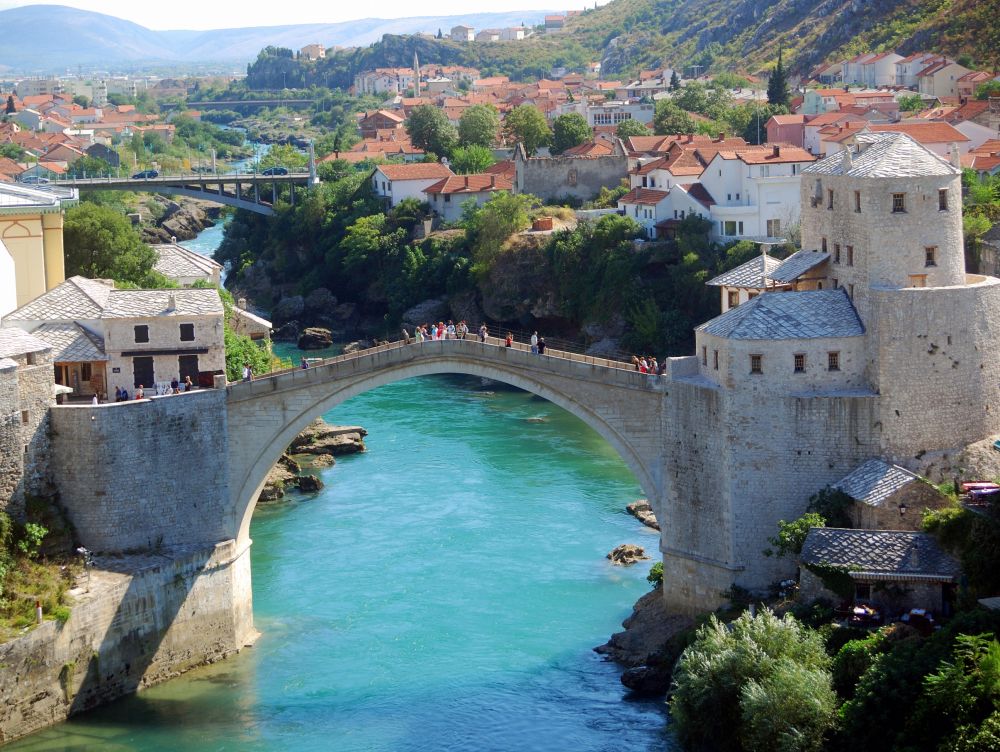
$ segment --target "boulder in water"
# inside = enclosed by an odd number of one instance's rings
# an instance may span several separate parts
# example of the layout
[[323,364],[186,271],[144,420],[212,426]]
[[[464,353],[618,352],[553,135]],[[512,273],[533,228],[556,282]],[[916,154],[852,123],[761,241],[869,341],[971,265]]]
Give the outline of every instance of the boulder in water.
[[301,492],[308,493],[315,493],[320,491],[324,486],[323,482],[317,476],[311,475],[304,475],[299,477],[298,487]]
[[656,530],[660,529],[659,524],[649,502],[644,499],[639,499],[627,505],[627,511],[638,519],[645,525]]
[[613,564],[623,566],[629,566],[641,560],[645,560],[649,558],[645,553],[644,548],[635,544],[620,544],[605,557],[610,559]]
[[317,327],[308,327],[300,335],[298,341],[298,347],[303,350],[324,349],[332,346],[333,342],[330,330]]

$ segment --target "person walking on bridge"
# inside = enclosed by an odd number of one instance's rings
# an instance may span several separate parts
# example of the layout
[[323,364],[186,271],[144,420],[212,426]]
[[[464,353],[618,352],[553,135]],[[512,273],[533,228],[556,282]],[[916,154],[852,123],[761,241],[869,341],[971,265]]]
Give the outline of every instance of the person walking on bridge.
[[539,340],[537,331],[534,331],[530,339],[530,348],[532,353],[538,353],[539,351],[538,344],[539,346]]
[[544,355],[546,348],[546,344],[543,336],[542,338],[539,338],[537,345],[537,354]]
[[487,327],[484,322],[479,329],[479,338],[482,343],[484,343],[487,341],[488,331]]

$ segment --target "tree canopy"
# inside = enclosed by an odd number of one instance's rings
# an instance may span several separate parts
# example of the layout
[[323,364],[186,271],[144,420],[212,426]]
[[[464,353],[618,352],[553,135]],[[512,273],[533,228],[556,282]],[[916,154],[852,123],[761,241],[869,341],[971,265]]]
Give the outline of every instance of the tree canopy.
[[781,47],[779,50],[778,61],[770,76],[767,89],[768,103],[774,105],[788,106],[790,101],[790,96],[787,72],[783,64],[782,53]]
[[150,288],[175,287],[153,267],[157,259],[156,252],[142,242],[138,233],[125,216],[111,207],[83,202],[67,211],[64,227],[64,242],[67,276],[79,275],[91,278],[110,278],[121,284]]
[[571,148],[587,142],[592,137],[592,131],[585,117],[578,113],[572,112],[558,116],[554,121],[552,128],[551,150],[553,154],[559,154]]
[[551,141],[552,133],[543,114],[534,106],[527,104],[522,104],[509,111],[504,120],[504,130],[509,141],[522,143],[529,156],[533,154],[538,148],[548,145]]
[[456,148],[453,153],[450,165],[453,171],[459,174],[468,174],[484,172],[489,167],[495,163],[495,159],[491,150],[484,146],[473,144],[468,146]]
[[676,104],[668,100],[662,100],[657,103],[654,116],[654,132],[658,135],[672,135],[693,133],[695,129],[694,120],[689,113]]
[[441,156],[449,156],[458,142],[458,133],[456,129],[449,121],[443,110],[431,105],[420,105],[413,109],[406,123],[406,129],[414,145],[428,152]]
[[500,127],[500,120],[498,110],[491,104],[477,104],[467,108],[459,118],[458,135],[459,141],[462,146],[476,145],[489,148],[496,142]]
[[632,136],[643,136],[651,134],[650,130],[642,123],[637,120],[629,118],[623,121],[616,127],[616,136],[624,140]]

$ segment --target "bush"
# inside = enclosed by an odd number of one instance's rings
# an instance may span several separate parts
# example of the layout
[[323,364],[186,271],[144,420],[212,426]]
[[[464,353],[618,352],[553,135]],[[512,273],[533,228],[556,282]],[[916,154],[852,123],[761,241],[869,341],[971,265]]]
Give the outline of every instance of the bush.
[[660,588],[663,582],[663,561],[656,561],[651,567],[646,579],[651,585],[654,590]]
[[767,609],[753,617],[746,612],[728,626],[712,616],[708,624],[699,629],[693,643],[684,651],[676,665],[670,707],[680,739],[688,748],[732,752],[747,750],[819,750],[825,733],[834,725],[836,703],[829,670],[829,661],[818,634],[802,626],[789,614],[780,619]]
[[17,547],[20,552],[29,558],[36,558],[43,539],[49,531],[43,526],[34,522],[29,522],[24,525],[20,538],[17,543]]
[[800,555],[806,538],[810,529],[816,527],[826,527],[824,518],[816,512],[808,512],[801,517],[790,522],[779,520],[779,531],[777,536],[769,538],[768,542],[775,548],[769,548],[764,551],[765,556],[776,555],[780,557],[790,554]]

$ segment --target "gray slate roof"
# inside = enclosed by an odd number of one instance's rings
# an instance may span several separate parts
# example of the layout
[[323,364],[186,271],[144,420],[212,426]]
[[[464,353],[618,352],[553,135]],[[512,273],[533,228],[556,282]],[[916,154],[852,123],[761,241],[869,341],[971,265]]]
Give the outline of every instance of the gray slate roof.
[[910,471],[875,458],[865,462],[832,486],[842,491],[857,501],[873,506],[881,506],[887,498],[908,484],[914,482],[919,482],[919,477]]
[[952,580],[960,574],[960,567],[957,561],[941,550],[933,536],[921,532],[862,530],[831,528],[814,528],[809,531],[799,560],[805,564],[829,564],[853,568],[852,576],[879,575],[915,576],[934,577],[943,580]]
[[0,358],[9,358],[30,353],[49,350],[50,346],[42,340],[16,327],[0,329]]
[[172,279],[197,276],[204,277],[209,277],[221,271],[222,266],[208,257],[197,253],[176,244],[171,243],[151,246],[158,256],[154,269]]
[[770,277],[773,270],[779,267],[782,262],[772,257],[761,254],[742,264],[717,276],[706,283],[707,285],[762,289],[765,287],[762,278],[765,273]]
[[[176,289],[174,290],[112,290],[101,318],[135,318],[155,316],[182,316],[223,314],[223,305],[217,289]],[[171,307],[171,296],[174,302]]]
[[716,336],[732,339],[751,340],[773,340],[863,336],[864,327],[844,289],[790,292],[767,292],[699,326],[697,330]]
[[830,258],[829,254],[817,251],[800,250],[783,261],[770,275],[774,281],[787,283],[795,280],[807,272],[823,263]]
[[113,287],[113,282],[104,280],[93,280],[78,276],[73,276],[4,317],[4,321],[68,321],[84,319],[98,319],[105,307]]
[[103,338],[90,332],[76,323],[55,322],[45,324],[32,332],[32,335],[49,344],[52,349],[52,357],[54,362],[83,362],[104,361],[109,359],[105,353]]
[[960,174],[960,170],[936,155],[904,133],[861,133],[856,137],[861,150],[848,161],[842,152],[835,153],[803,169],[802,175],[848,175],[853,177],[874,178],[941,176]]

